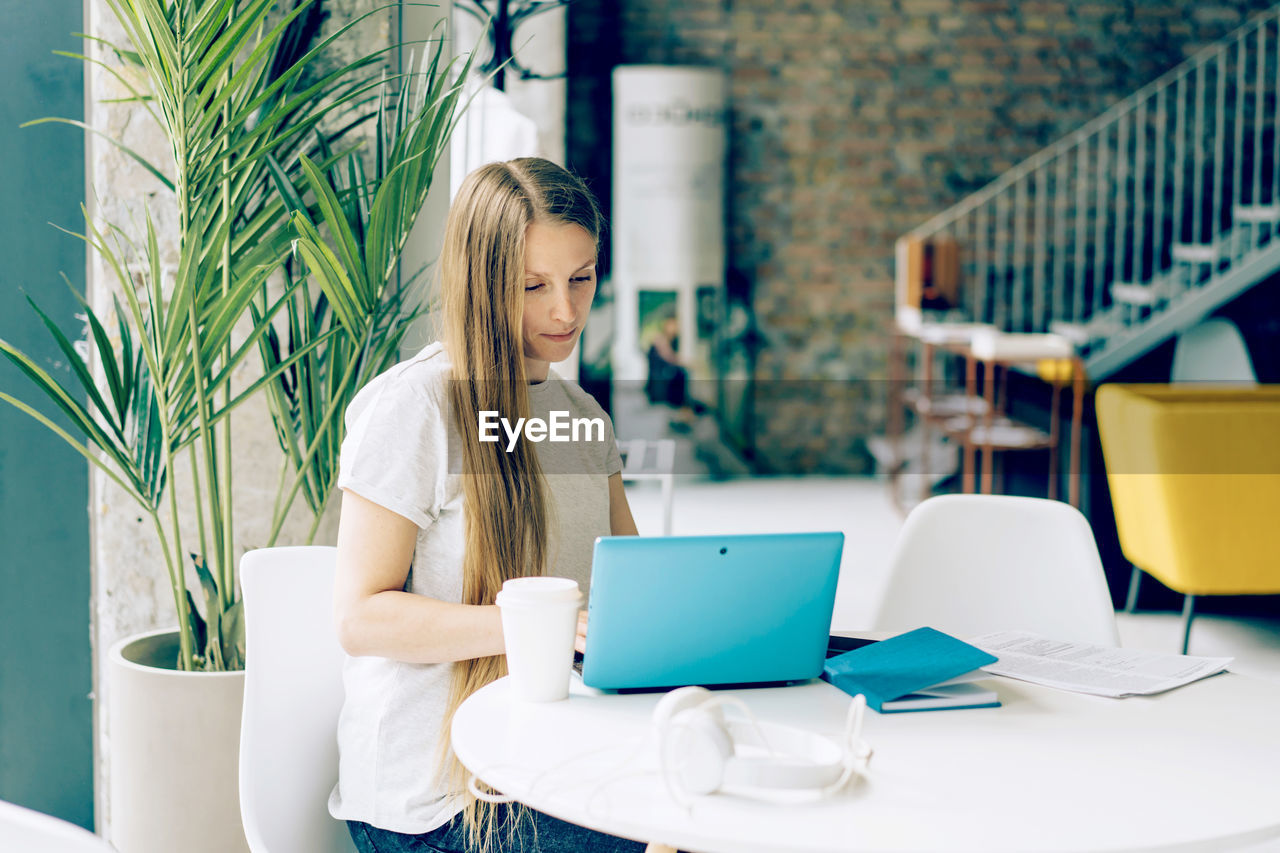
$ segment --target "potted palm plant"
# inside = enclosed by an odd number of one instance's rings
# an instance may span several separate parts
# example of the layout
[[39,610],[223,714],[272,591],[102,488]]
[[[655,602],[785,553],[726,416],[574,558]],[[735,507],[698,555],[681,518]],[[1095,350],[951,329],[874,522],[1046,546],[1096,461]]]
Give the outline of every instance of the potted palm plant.
[[[116,139],[109,140],[163,182],[176,202],[177,264],[163,261],[156,221],[148,213],[138,234],[87,217],[82,237],[103,262],[118,294],[110,311],[83,304],[90,338],[84,352],[34,303],[33,307],[71,366],[71,379],[60,381],[3,339],[0,350],[64,415],[60,424],[8,392],[0,397],[40,421],[119,486],[138,506],[159,540],[178,627],[121,639],[109,652],[109,820],[112,839],[124,853],[246,849],[237,807],[236,762],[245,652],[232,501],[232,414],[254,395],[267,394],[282,452],[281,519],[299,493],[319,518],[335,478],[343,411],[360,384],[395,360],[401,336],[419,307],[397,282],[396,264],[456,120],[464,75],[443,59],[440,38],[412,74],[388,76],[380,66],[389,46],[317,75],[312,61],[350,32],[360,17],[317,42],[319,0],[298,0],[281,10],[275,0],[107,0],[131,43],[107,46],[119,63],[82,55],[114,76],[165,135],[172,160],[152,163]],[[370,170],[352,136],[368,120],[374,123]],[[234,382],[238,367],[257,356],[262,373],[247,384]],[[196,535],[183,537],[183,515],[194,515]],[[180,494],[196,496],[192,505],[180,506]]]
[[[309,543],[329,502],[337,476],[345,407],[361,387],[396,361],[403,335],[426,306],[411,296],[422,269],[405,278],[397,273],[400,259],[431,185],[432,177],[459,114],[460,86],[449,86],[439,51],[424,53],[420,72],[401,83],[392,108],[385,88],[381,91],[373,123],[374,155],[370,174],[356,151],[337,162],[321,146],[327,168],[302,153],[298,157],[312,205],[306,205],[277,167],[278,188],[289,205],[294,233],[293,247],[304,263],[284,265],[290,278],[300,273],[301,298],[291,303],[293,308],[311,307],[311,312],[289,311],[286,340],[271,327],[260,341],[264,371],[277,379],[268,386],[272,417],[287,461],[267,543],[274,545],[293,500],[301,492],[316,521],[307,537]],[[458,69],[457,80],[466,79],[471,67],[470,58]],[[307,282],[313,281],[319,293],[313,300]]]

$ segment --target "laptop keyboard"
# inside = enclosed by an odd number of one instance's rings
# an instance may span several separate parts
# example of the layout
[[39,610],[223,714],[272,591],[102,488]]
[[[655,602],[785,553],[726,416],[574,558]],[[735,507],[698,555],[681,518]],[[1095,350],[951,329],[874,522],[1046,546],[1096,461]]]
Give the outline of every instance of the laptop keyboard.
[[[868,639],[843,637],[833,635],[829,637],[829,642],[825,657],[830,658],[848,651],[876,642]],[[582,675],[584,658],[582,652],[574,651],[573,670],[580,676]]]
[[832,635],[829,638],[829,643],[826,655],[828,659],[835,656],[854,649],[869,645],[878,641],[868,639],[844,637]]

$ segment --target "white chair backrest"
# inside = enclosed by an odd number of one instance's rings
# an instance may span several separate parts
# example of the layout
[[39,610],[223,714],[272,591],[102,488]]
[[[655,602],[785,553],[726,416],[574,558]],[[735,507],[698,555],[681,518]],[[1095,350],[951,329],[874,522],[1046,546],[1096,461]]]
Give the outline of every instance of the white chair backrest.
[[115,848],[103,839],[80,827],[52,816],[0,800],[0,851],[52,853],[115,853]]
[[1247,348],[1235,324],[1226,318],[1213,318],[1204,321],[1179,334],[1175,347],[1171,376],[1171,382],[1229,382],[1256,383],[1256,377]]
[[344,697],[342,674],[343,655],[333,622],[332,605],[336,549],[328,547],[284,547],[248,551],[241,562],[246,632],[246,678],[240,749],[240,797],[243,825],[253,853],[351,853],[355,849],[344,823],[329,816],[326,802],[338,775],[337,723]]
[[905,631],[926,625],[964,639],[994,630],[1023,630],[1059,640],[1119,646],[1113,608],[1093,534],[1083,514],[1066,503],[1032,498],[980,495],[945,495],[928,499],[915,507],[905,521],[891,563],[889,578],[872,625],[878,630]]

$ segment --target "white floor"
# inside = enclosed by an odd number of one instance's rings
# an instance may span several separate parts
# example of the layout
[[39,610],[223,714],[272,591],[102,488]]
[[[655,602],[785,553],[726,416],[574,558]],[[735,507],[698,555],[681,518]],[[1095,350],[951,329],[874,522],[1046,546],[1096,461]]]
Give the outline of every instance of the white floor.
[[[878,596],[901,523],[882,480],[874,478],[756,478],[717,482],[678,475],[674,492],[673,535],[833,530],[845,532],[846,542],[833,622],[836,630],[856,630],[869,627],[871,607]],[[1234,657],[1233,672],[1280,680],[1280,614],[1268,618],[1246,618],[1199,615],[1192,625],[1191,655]],[[1179,651],[1181,638],[1180,614],[1171,612],[1141,612],[1116,616],[1123,645],[1171,653]],[[634,483],[627,486],[629,500],[641,534],[661,533],[661,496],[656,483]]]

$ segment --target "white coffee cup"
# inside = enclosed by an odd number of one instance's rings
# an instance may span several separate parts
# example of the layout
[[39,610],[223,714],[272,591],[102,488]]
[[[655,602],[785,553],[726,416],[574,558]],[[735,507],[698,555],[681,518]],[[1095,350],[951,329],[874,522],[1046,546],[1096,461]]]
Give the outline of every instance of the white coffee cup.
[[495,601],[500,608],[509,674],[517,697],[528,701],[549,702],[567,698],[579,609],[582,598],[577,582],[567,578],[538,576],[506,580]]

